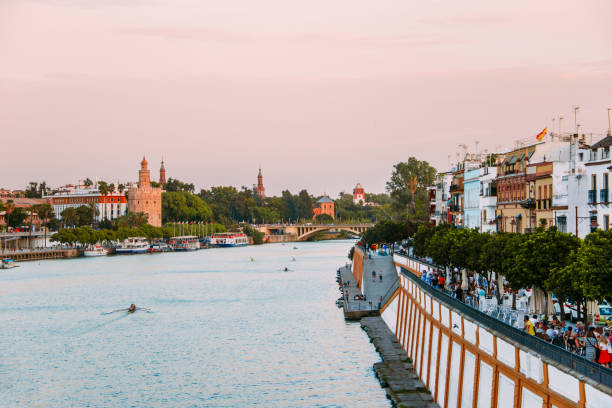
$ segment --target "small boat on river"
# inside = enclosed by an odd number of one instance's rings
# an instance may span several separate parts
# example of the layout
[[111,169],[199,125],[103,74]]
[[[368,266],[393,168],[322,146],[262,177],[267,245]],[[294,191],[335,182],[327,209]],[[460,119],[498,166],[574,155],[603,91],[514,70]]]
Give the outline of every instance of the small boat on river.
[[116,248],[116,254],[142,254],[148,251],[150,246],[149,243],[145,237],[132,237],[124,240],[121,246]]
[[104,256],[108,255],[108,251],[101,245],[94,245],[96,246],[91,246],[84,250],[84,256],[87,257]]
[[2,260],[0,265],[0,269],[9,269],[14,268],[20,266],[18,265],[17,265],[13,259],[6,259]]

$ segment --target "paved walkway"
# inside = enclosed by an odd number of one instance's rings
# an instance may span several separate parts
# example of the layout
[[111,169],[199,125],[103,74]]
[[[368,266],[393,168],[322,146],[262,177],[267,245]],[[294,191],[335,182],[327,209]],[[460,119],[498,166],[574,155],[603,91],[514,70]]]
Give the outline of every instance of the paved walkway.
[[388,397],[395,407],[437,408],[437,405],[423,383],[418,377],[410,360],[393,334],[382,319],[382,317],[365,317],[361,319],[361,326],[367,333],[383,361],[374,364],[374,369],[379,380]]
[[[391,255],[383,256],[372,254],[370,258],[366,257],[364,260],[364,268],[363,289],[368,300],[375,304],[375,309],[379,309],[379,303],[384,304],[393,293],[398,286],[398,279],[393,262],[393,258]],[[376,276],[372,280],[372,271],[376,271]],[[381,274],[383,279],[380,279]]]

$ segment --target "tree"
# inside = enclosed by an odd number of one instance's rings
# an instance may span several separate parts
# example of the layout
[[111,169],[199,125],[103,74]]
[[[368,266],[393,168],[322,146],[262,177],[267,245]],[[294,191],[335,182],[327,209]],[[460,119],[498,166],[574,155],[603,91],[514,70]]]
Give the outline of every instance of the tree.
[[[427,188],[435,182],[436,170],[425,161],[420,161],[413,157],[410,157],[407,162],[401,162],[395,165],[394,170],[390,179],[387,183],[386,188],[390,194],[394,209],[398,217],[418,220],[423,222],[427,221],[429,213],[428,209],[429,201]],[[414,187],[414,195],[411,191],[411,187]]]
[[177,191],[175,192],[167,191],[162,194],[162,218],[163,222],[204,221],[212,220],[212,210],[201,198],[186,191]]
[[68,226],[73,227],[77,225],[78,221],[78,216],[74,207],[68,207],[62,211],[60,215],[64,226]]
[[193,193],[195,189],[194,184],[181,182],[180,180],[169,178],[165,186],[165,190],[168,192],[182,192],[180,191]]
[[49,225],[49,221],[53,218],[55,218],[53,207],[49,203],[38,204],[31,207],[37,213],[43,227],[45,227],[44,232],[44,241],[46,247],[47,235],[47,230]]
[[83,181],[83,185],[88,187],[93,185],[93,181],[88,177]]
[[601,302],[602,300],[612,301],[612,293],[612,260],[610,256],[612,249],[612,230],[603,231],[598,230],[588,235],[584,240],[583,244],[577,252],[576,257],[572,265],[572,275],[580,282],[579,286],[583,294],[584,298]]
[[555,312],[547,309],[545,289],[552,270],[565,268],[570,262],[570,254],[579,248],[580,241],[576,236],[560,232],[554,227],[547,229],[540,228],[534,233],[524,234],[516,258],[516,262],[519,268],[516,275],[517,285],[533,288],[531,303],[532,307],[536,313]]
[[148,215],[144,213],[140,212],[129,212],[125,215],[117,218],[112,221],[113,229],[117,230],[123,228],[137,228],[146,225],[148,220]]
[[37,182],[29,182],[29,186],[26,188],[25,193],[25,197],[28,198],[42,198],[41,191],[39,190],[39,186]]
[[119,194],[123,194],[123,192],[126,188],[124,184],[120,183],[119,182],[117,189],[119,193]]
[[243,231],[246,235],[251,237],[252,238],[255,245],[259,245],[263,243],[264,234],[251,226],[250,224],[245,224],[243,227]]
[[334,220],[329,214],[318,214],[315,218],[315,222],[318,224],[331,224],[335,221]]
[[91,206],[86,205],[82,205],[76,208],[77,223],[79,226],[92,225],[94,221],[94,211]]

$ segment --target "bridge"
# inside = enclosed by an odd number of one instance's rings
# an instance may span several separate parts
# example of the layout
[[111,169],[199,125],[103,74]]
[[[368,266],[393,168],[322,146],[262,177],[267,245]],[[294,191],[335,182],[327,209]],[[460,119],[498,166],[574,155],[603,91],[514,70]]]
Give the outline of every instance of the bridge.
[[255,228],[266,235],[264,242],[304,241],[316,233],[323,231],[345,231],[355,235],[359,235],[374,225],[370,223],[362,223],[358,224],[284,224],[262,225]]

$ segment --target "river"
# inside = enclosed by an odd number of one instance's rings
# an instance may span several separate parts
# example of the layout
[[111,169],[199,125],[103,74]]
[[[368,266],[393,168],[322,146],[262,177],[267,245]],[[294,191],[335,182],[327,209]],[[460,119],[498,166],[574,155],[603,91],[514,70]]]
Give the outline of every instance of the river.
[[[245,406],[290,407],[338,406],[385,407],[391,406],[373,373],[372,364],[381,360],[358,323],[346,323],[334,301],[340,296],[335,281],[337,267],[346,262],[351,241],[312,242],[201,250],[196,252],[85,258],[21,263],[19,268],[0,271],[0,405],[13,407],[104,406],[241,407]],[[128,314],[124,312],[104,314],[131,304],[152,310]]]

